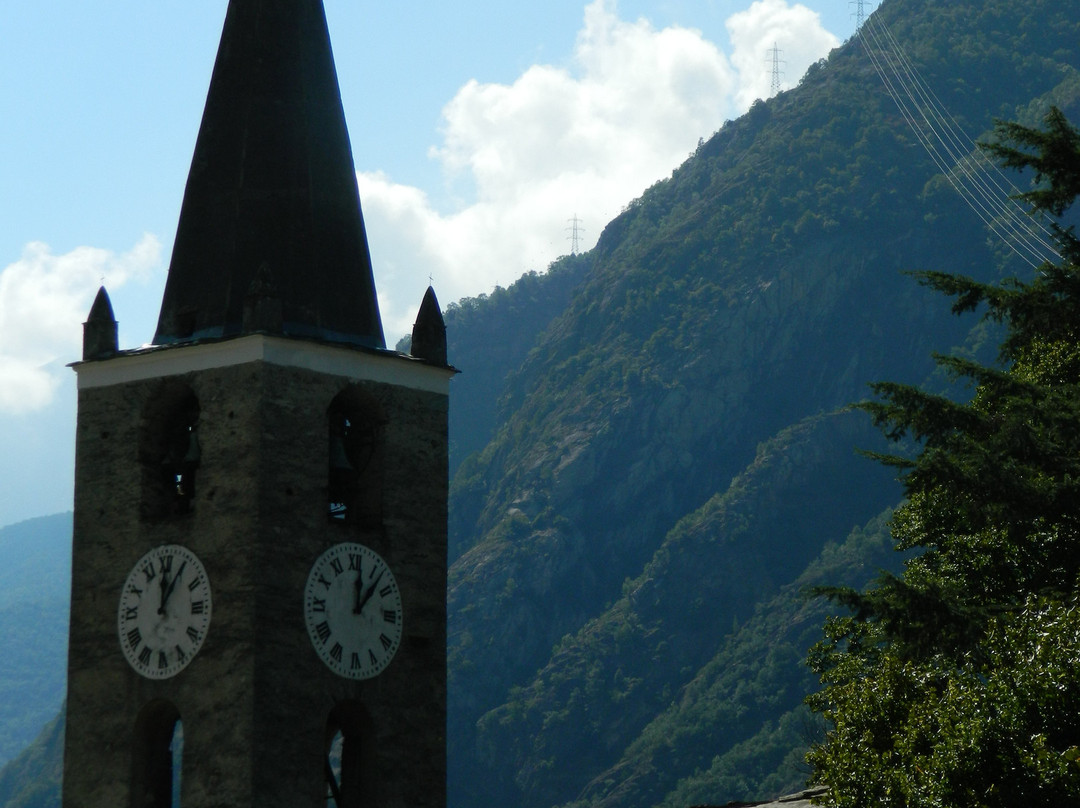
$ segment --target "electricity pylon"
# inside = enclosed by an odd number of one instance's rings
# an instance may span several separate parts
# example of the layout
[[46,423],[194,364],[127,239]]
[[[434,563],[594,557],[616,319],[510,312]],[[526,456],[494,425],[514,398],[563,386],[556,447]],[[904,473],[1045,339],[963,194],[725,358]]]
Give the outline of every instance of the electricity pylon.
[[568,224],[565,230],[571,234],[566,237],[571,241],[571,255],[576,255],[579,247],[580,236],[586,231],[581,226],[581,221],[575,212],[572,218],[567,220]]
[[782,52],[774,41],[774,47],[767,52],[767,57],[771,62],[771,82],[770,97],[780,92],[781,86],[781,81],[783,74],[780,68],[780,64],[786,64],[786,62],[780,59]]
[[854,6],[855,8],[856,26],[856,32],[860,29],[865,21],[867,14],[867,7],[871,4],[869,0],[850,0],[849,5]]

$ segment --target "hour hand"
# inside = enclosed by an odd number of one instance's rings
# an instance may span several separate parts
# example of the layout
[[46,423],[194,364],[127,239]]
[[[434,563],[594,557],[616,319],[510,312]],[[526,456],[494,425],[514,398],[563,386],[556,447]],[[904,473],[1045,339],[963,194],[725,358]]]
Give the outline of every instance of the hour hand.
[[383,574],[383,570],[381,570],[373,582],[369,585],[355,610],[356,615],[357,614],[361,613],[365,605],[371,598]]
[[159,614],[164,614],[168,600],[180,579],[186,566],[186,560],[181,565],[176,574],[163,593]]

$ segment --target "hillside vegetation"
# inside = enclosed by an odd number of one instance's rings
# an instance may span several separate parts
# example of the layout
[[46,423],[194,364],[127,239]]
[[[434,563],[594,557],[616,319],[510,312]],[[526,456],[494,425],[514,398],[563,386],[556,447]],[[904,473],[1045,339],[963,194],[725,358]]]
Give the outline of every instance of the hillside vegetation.
[[[868,395],[868,383],[885,378],[947,391],[949,379],[934,372],[932,351],[992,356],[997,334],[959,319],[903,272],[943,267],[984,281],[1031,270],[994,239],[943,177],[884,88],[858,37],[811,70],[796,89],[764,102],[705,141],[689,161],[634,202],[603,232],[583,280],[519,365],[507,367],[492,439],[458,467],[452,488],[451,652],[451,803],[456,806],[648,806],[687,795],[713,803],[767,796],[799,786],[807,771],[792,765],[799,702],[810,686],[800,658],[760,649],[777,683],[769,710],[724,713],[707,732],[656,731],[658,715],[672,716],[705,671],[743,635],[735,630],[798,579],[821,552],[901,499],[891,475],[856,455],[855,448],[881,448],[866,416],[830,414]],[[888,1],[876,12],[974,147],[1000,117],[1036,121],[1051,100],[1067,107],[1076,100],[1080,4]],[[488,367],[486,354],[456,351],[455,364]],[[481,301],[475,314],[497,316],[497,301]],[[467,341],[468,329],[458,329],[450,339]]]
[[63,749],[65,718],[63,710],[45,725],[34,741],[14,759],[0,770],[0,804],[6,808],[56,808],[60,805],[63,762]]
[[[1072,228],[1054,220],[1051,229],[1060,255],[1042,264],[1032,280],[987,284],[942,272],[921,274],[922,283],[954,297],[954,312],[984,309],[986,318],[1006,325],[998,364],[992,366],[944,355],[937,362],[975,389],[970,401],[960,403],[908,386],[884,382],[874,386],[879,399],[862,405],[892,439],[917,438],[919,452],[880,456],[884,463],[902,470],[906,499],[889,524],[897,548],[915,551],[900,575],[883,574],[865,591],[833,587],[827,591],[854,614],[827,622],[826,638],[809,656],[825,687],[808,702],[828,720],[829,731],[808,757],[835,806],[922,805],[1053,808],[1080,802],[1080,520],[1080,244]],[[1038,129],[1003,123],[988,148],[1008,165],[1031,169],[1037,186],[1021,195],[1036,211],[1062,217],[1080,194],[1080,132],[1054,107]]]
[[0,649],[4,649],[0,657],[0,766],[12,759],[37,736],[43,725],[54,718],[64,696],[71,571],[71,514],[63,514],[23,522],[0,529]]

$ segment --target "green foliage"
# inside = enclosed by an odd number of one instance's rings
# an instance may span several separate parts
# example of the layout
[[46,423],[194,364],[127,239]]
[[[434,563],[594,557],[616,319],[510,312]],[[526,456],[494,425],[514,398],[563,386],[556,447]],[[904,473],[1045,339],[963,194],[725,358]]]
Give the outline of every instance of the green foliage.
[[63,697],[66,666],[70,577],[72,516],[68,513],[26,521],[0,529],[0,691],[0,766],[12,759],[33,740],[43,725],[53,717]]
[[[1006,325],[999,369],[956,358],[938,357],[951,374],[974,387],[974,395],[963,405],[903,384],[876,384],[880,400],[863,406],[891,439],[918,438],[922,447],[915,458],[885,457],[887,463],[902,468],[907,501],[892,518],[892,533],[898,549],[919,551],[906,562],[903,576],[883,576],[867,591],[832,589],[827,594],[854,609],[851,617],[826,622],[826,639],[812,650],[808,660],[825,687],[808,702],[832,724],[828,736],[807,757],[837,806],[1061,806],[1080,802],[1080,512],[1080,266],[1070,259],[1080,255],[1070,230],[1057,228],[1063,261],[1043,267],[1032,280],[987,284],[942,273],[923,273],[923,283],[954,296],[957,313],[985,306],[985,316]],[[1080,191],[1080,134],[1054,108],[1041,132],[1012,124],[999,125],[1000,142],[990,149],[1012,167],[1033,168],[1037,186],[1023,196],[1036,210],[1062,214]]]
[[[1060,217],[1080,193],[1080,134],[1068,121],[1060,109],[1053,108],[1047,116],[1043,130],[1033,129],[1014,122],[1004,122],[998,127],[1003,142],[989,144],[987,148],[1007,167],[1034,170],[1034,182],[1039,184],[1046,180],[1046,184],[1024,194],[1023,198],[1039,209]],[[1019,147],[1007,145],[1016,143]]]
[[[729,487],[676,525],[641,575],[623,584],[623,595],[604,614],[562,640],[535,679],[478,721],[481,754],[494,761],[512,755],[518,793],[514,804],[542,807],[570,800],[578,792],[581,770],[595,772],[595,779],[573,806],[601,806],[617,792],[628,805],[653,805],[695,768],[711,772],[721,785],[710,791],[718,801],[764,793],[773,782],[779,790],[797,790],[807,772],[793,770],[788,755],[801,742],[790,723],[764,725],[797,708],[813,681],[799,663],[804,650],[815,638],[824,609],[821,603],[808,607],[799,594],[803,587],[835,575],[864,583],[878,564],[874,552],[885,534],[856,532],[845,546],[819,550],[830,536],[844,534],[849,514],[831,507],[830,489],[871,492],[870,480],[849,461],[854,413],[813,417],[762,444],[753,463]],[[612,736],[630,739],[627,749],[606,743]],[[732,769],[756,757],[755,764],[735,777]],[[765,593],[774,593],[783,591],[765,605],[754,604]],[[633,794],[622,794],[628,778],[634,783]]]
[[874,624],[835,620],[826,625],[831,642],[842,638],[844,650],[818,645],[811,662],[825,673],[826,689],[809,700],[834,725],[827,742],[818,745],[808,757],[820,780],[831,787],[833,804],[840,806],[1041,806],[1056,808],[1080,802],[1080,611],[1074,598],[1066,602],[1032,600],[1016,613],[995,618],[988,623],[977,654],[968,654],[955,662],[938,658],[912,660],[879,645],[884,635]]
[[7,808],[60,808],[65,720],[65,712],[62,706],[59,714],[47,723],[33,743],[17,757],[0,770],[0,804]]
[[[703,141],[688,161],[633,201],[605,229],[580,282],[507,373],[498,345],[514,326],[495,332],[473,320],[468,352],[452,356],[465,371],[455,384],[489,365],[498,371],[500,399],[491,409],[490,440],[460,464],[452,487],[449,655],[449,801],[457,806],[565,804],[581,800],[621,808],[656,805],[686,778],[770,768],[735,759],[735,745],[769,754],[781,728],[779,700],[728,724],[724,710],[680,714],[689,727],[707,727],[710,714],[720,728],[679,734],[674,746],[648,730],[718,651],[725,637],[799,574],[823,545],[898,500],[887,469],[876,483],[850,449],[868,440],[789,442],[784,453],[767,453],[776,472],[830,446],[838,474],[775,487],[754,474],[761,445],[862,395],[872,378],[922,384],[935,373],[929,350],[957,345],[971,361],[999,342],[992,322],[969,339],[969,324],[930,304],[935,294],[900,275],[903,268],[933,266],[950,254],[954,270],[984,282],[1018,271],[1019,259],[997,255],[982,228],[914,138],[856,38],[837,49],[793,90],[762,102]],[[962,130],[976,136],[1050,92],[1060,92],[1080,61],[1080,26],[1074,9],[1041,0],[1021,4],[999,0],[889,0],[878,12]],[[942,628],[961,632],[971,621],[962,615]],[[458,397],[450,411],[465,414],[473,403]],[[769,741],[751,742],[767,720]],[[649,752],[631,751],[647,731]],[[747,793],[713,794],[715,799],[747,799]],[[712,759],[733,754],[713,772]]]
[[[507,287],[497,287],[490,293],[449,303],[444,314],[447,327],[450,362],[460,362],[464,356],[468,365],[454,382],[455,396],[470,401],[468,411],[453,410],[451,432],[451,472],[463,461],[492,439],[498,403],[504,391],[507,375],[522,362],[546,328],[564,311],[574,291],[590,270],[593,258],[587,254],[565,256],[552,263],[545,273],[528,272]],[[468,362],[467,357],[484,356],[483,363]]]

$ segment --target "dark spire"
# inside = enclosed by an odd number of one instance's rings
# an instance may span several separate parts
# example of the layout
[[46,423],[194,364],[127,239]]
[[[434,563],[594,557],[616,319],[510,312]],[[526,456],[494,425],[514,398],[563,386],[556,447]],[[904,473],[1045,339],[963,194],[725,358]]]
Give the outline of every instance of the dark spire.
[[98,291],[84,327],[83,338],[83,359],[88,360],[104,358],[118,353],[118,325],[113,312],[110,299],[103,285]]
[[[154,343],[163,344],[262,330],[380,348],[385,346],[351,152],[322,0],[230,0],[183,204]],[[265,279],[273,278],[271,293]]]
[[415,357],[444,366],[448,364],[446,329],[443,317],[433,288],[429,286],[421,304],[413,329],[410,353]]

